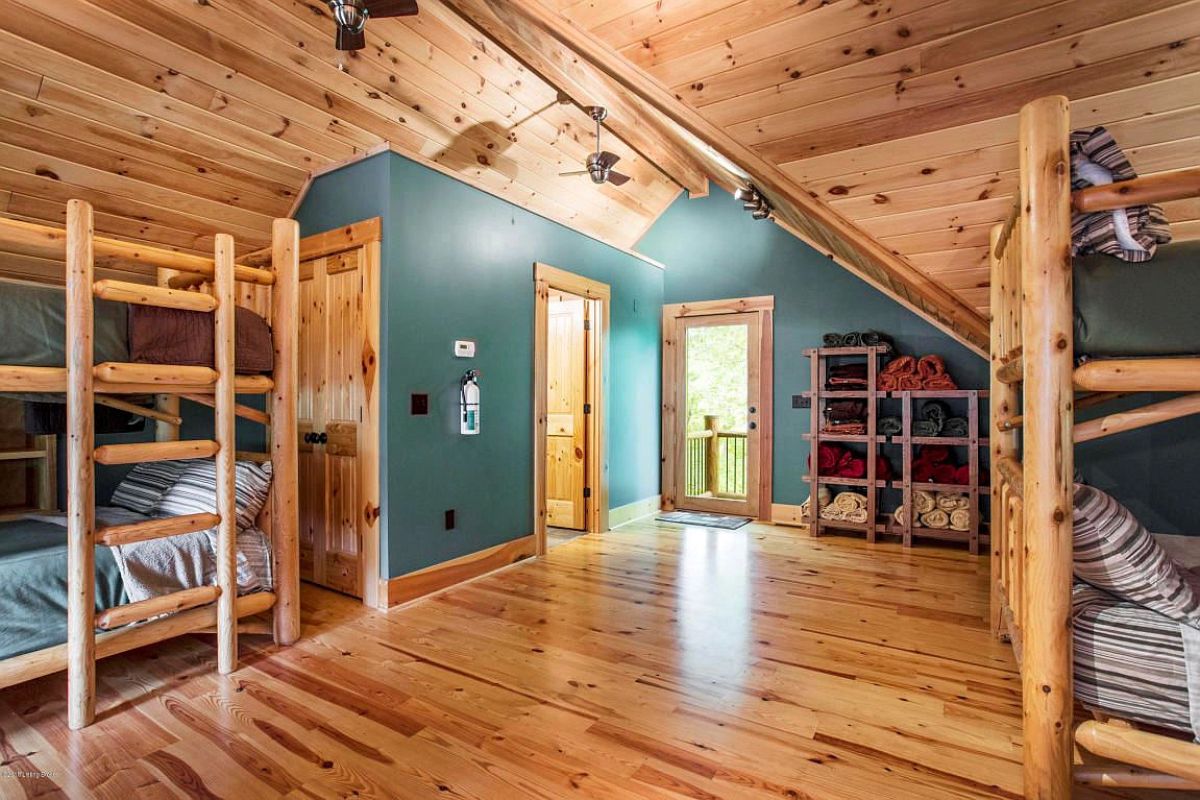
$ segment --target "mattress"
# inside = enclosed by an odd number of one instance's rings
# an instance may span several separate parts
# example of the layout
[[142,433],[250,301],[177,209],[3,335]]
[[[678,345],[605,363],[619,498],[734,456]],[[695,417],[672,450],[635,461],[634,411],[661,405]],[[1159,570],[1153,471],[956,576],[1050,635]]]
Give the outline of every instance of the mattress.
[[[94,306],[94,361],[213,366],[214,355],[213,314],[160,308],[96,300]],[[63,288],[57,287],[0,281],[0,365],[60,367],[65,364],[66,303]],[[238,307],[235,321],[237,372],[241,374],[269,373],[273,368],[273,345],[270,328],[263,318],[246,308]]]
[[[67,531],[61,525],[41,521],[20,520],[0,523],[0,659],[27,653],[66,642],[67,584]],[[95,550],[96,606],[98,611],[126,602],[122,579],[111,549],[97,546]]]
[[1124,719],[1179,731],[1200,738],[1200,695],[1200,664],[1200,630],[1186,632],[1178,622],[1142,606],[1122,600],[1086,584],[1079,583],[1073,589],[1073,635],[1075,696],[1088,708],[1100,710]]
[[1132,264],[1110,256],[1097,254],[1075,257],[1074,262],[1074,294],[1075,350],[1078,357],[1106,358],[1199,355],[1200,349],[1200,282],[1195,280],[1200,264],[1200,240],[1161,245],[1152,261]]

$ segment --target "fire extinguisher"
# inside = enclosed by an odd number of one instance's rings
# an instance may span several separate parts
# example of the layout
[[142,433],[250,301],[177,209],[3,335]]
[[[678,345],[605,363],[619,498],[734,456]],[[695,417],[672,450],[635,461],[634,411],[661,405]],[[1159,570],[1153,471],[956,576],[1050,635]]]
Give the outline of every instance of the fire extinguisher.
[[480,431],[480,390],[478,380],[481,373],[477,370],[473,369],[465,372],[460,380],[460,402],[461,410],[460,433],[464,435],[478,435]]

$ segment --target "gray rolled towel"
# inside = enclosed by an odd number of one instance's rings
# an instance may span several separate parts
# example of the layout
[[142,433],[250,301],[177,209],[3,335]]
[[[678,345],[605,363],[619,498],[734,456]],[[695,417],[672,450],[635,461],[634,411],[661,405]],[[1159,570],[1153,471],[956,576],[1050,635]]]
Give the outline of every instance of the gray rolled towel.
[[901,418],[894,416],[886,416],[880,418],[877,425],[877,431],[879,435],[898,435],[902,433],[903,427]]
[[942,436],[964,438],[969,435],[969,428],[968,419],[961,417],[951,417],[946,420],[941,433]]

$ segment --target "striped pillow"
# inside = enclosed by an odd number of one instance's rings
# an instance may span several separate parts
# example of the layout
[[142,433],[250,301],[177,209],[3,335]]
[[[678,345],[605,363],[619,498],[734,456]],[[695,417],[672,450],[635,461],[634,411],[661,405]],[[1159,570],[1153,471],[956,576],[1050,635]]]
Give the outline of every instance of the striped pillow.
[[110,500],[110,505],[117,506],[146,515],[151,515],[165,492],[173,485],[191,461],[158,461],[137,464],[126,476],[117,487]]
[[[169,516],[202,513],[216,513],[216,470],[214,460],[197,460],[189,463],[177,480],[163,495],[155,509],[156,515]],[[252,528],[267,499],[271,480],[271,463],[260,464],[247,461],[240,461],[236,463],[235,480],[237,523],[239,530]]]
[[1148,531],[1137,520],[1130,511],[1103,491],[1076,483],[1073,518],[1074,572],[1077,578],[1122,599],[1156,611],[1176,621],[1200,627],[1200,587],[1176,565]]

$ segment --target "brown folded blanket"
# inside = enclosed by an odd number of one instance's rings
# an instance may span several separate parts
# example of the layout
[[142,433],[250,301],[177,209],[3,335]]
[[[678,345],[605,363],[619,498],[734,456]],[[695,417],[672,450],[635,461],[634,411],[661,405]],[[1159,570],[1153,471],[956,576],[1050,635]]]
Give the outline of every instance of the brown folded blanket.
[[865,435],[866,431],[866,422],[858,421],[835,422],[831,421],[826,423],[822,429],[822,432],[845,435]]
[[[210,313],[137,305],[129,305],[129,348],[131,362],[140,363],[214,367],[214,315]],[[270,328],[263,318],[249,309],[237,306],[235,318],[236,347],[236,372],[240,374],[266,373],[273,371],[273,342]]]
[[867,409],[866,402],[859,400],[835,400],[828,403],[825,412],[826,418],[832,422],[861,421],[865,419]]

